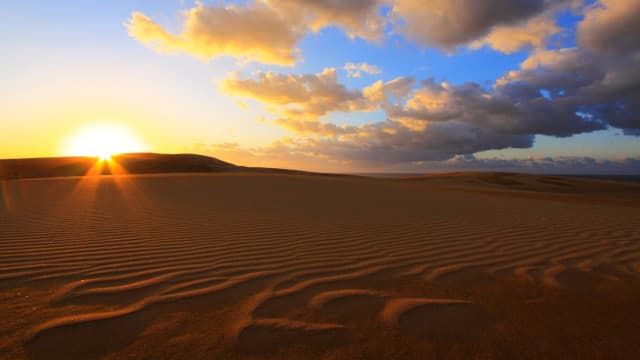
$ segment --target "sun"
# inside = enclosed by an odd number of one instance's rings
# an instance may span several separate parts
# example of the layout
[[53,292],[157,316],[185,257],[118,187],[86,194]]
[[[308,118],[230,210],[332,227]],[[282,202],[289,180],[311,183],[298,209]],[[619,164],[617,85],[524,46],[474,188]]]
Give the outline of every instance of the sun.
[[141,152],[144,148],[142,144],[131,131],[123,127],[112,125],[97,125],[86,128],[71,137],[65,154],[72,156],[84,156],[97,157],[103,160],[110,160],[113,155],[122,153]]

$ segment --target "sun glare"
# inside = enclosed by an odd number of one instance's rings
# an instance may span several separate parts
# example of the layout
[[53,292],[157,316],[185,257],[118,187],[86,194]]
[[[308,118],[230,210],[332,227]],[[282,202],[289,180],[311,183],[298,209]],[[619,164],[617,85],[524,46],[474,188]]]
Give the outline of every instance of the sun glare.
[[142,143],[129,131],[125,128],[114,126],[93,126],[82,131],[71,137],[66,154],[72,156],[85,156],[98,157],[102,160],[110,160],[112,155],[123,153],[138,152],[143,151]]

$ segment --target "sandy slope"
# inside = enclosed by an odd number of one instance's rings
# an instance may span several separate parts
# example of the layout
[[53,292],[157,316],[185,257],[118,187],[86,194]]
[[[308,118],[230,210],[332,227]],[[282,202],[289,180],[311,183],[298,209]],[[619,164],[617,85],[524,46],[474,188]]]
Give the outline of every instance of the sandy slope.
[[640,186],[586,180],[498,174],[470,174],[395,180],[295,175],[221,174],[94,177],[11,181],[3,182],[0,215],[0,358],[109,358],[252,358],[256,357],[349,359],[356,358],[633,358],[640,354]]

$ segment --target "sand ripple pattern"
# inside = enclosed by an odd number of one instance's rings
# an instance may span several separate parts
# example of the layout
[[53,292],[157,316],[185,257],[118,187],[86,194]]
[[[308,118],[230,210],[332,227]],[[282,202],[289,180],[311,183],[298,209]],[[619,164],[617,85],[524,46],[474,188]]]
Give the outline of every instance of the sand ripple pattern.
[[[572,286],[572,272],[598,273],[609,278],[640,275],[640,217],[635,209],[592,204],[547,201],[531,208],[529,199],[488,197],[481,194],[432,191],[382,182],[345,179],[313,179],[301,176],[262,177],[202,176],[154,176],[122,179],[70,179],[9,182],[8,187],[20,202],[0,213],[0,286],[8,293],[40,284],[49,290],[35,301],[42,310],[26,317],[19,323],[6,325],[0,334],[0,346],[10,350],[25,341],[35,357],[52,342],[60,340],[64,331],[100,327],[108,322],[132,317],[151,318],[158,307],[202,306],[197,299],[228,310],[227,322],[218,326],[224,328],[224,343],[248,352],[268,353],[298,343],[325,345],[348,341],[350,324],[359,321],[357,313],[382,325],[416,332],[416,324],[435,323],[440,330],[447,326],[433,314],[446,312],[449,319],[457,317],[460,329],[486,321],[482,311],[465,299],[416,298],[375,285],[409,279],[425,283],[449,281],[459,275],[471,273],[516,277],[524,281],[554,287]],[[300,316],[301,310],[328,314],[324,322]]]

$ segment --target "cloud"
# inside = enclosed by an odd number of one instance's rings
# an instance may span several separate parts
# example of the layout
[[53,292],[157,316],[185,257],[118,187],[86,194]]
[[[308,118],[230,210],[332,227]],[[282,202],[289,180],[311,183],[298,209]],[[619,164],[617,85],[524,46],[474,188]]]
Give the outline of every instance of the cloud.
[[[449,51],[461,45],[471,44],[474,49],[486,44],[499,51],[510,53],[525,47],[542,47],[548,38],[560,30],[553,20],[554,11],[582,0],[522,0],[506,2],[502,0],[432,0],[427,7],[422,0],[250,0],[241,4],[225,5],[221,2],[210,6],[200,3],[184,12],[184,22],[182,30],[176,34],[168,31],[145,14],[134,12],[126,25],[130,36],[160,52],[171,53],[185,53],[206,61],[223,56],[231,56],[246,61],[253,61],[284,66],[293,66],[302,59],[301,51],[295,47],[306,34],[334,26],[342,30],[351,38],[359,38],[379,43],[383,40],[385,30],[391,18],[393,30],[426,47],[434,46]],[[598,19],[610,19],[595,8],[588,13],[594,25],[585,26],[585,42],[597,42]],[[357,67],[348,71],[355,77],[366,71],[367,64],[352,64]],[[391,16],[382,16],[385,6],[391,6]],[[609,25],[607,29],[619,34],[621,29]],[[380,69],[368,67],[374,73]],[[615,0],[606,0],[613,4]]]
[[333,112],[371,111],[375,106],[363,95],[362,91],[355,89],[349,90],[342,84],[338,82],[336,68],[326,68],[322,73],[297,75],[291,74],[278,74],[271,72],[264,73],[260,72],[255,77],[243,78],[238,75],[223,80],[220,86],[220,91],[228,95],[250,98],[265,103],[270,111],[288,118],[314,120]]
[[277,9],[290,21],[307,24],[312,31],[316,32],[326,27],[336,26],[342,29],[352,38],[358,37],[376,42],[381,40],[385,25],[385,20],[380,14],[379,8],[383,0],[266,0],[271,5]]
[[[512,53],[523,48],[539,48],[544,46],[550,37],[562,31],[555,21],[556,12],[580,4],[585,0],[455,0],[432,0],[427,4],[421,0],[249,0],[243,3],[226,5],[222,2],[212,5],[199,4],[184,12],[184,25],[180,34],[171,33],[142,13],[134,12],[126,25],[132,37],[160,52],[175,53],[182,52],[207,61],[220,56],[231,56],[244,60],[291,67],[303,58],[296,46],[305,35],[329,27],[338,27],[351,38],[359,38],[378,43],[383,42],[385,29],[390,25],[393,31],[424,47],[435,47],[451,52],[460,46],[469,45],[473,50],[486,45],[498,51]],[[624,34],[624,30],[638,23],[632,14],[638,7],[624,0],[603,0],[604,5],[614,9],[615,13],[600,6],[589,7],[587,20],[580,32],[581,41],[594,48],[617,46],[600,40],[614,33],[629,42],[637,41],[632,35]],[[353,64],[355,68],[348,70],[355,78],[367,70],[357,68],[368,64]],[[392,10],[385,15],[388,6]],[[376,67],[369,67],[375,73]]]
[[[640,56],[612,57],[593,56],[578,47],[553,50],[536,50],[522,63],[519,70],[509,72],[488,88],[472,82],[456,85],[427,79],[416,88],[416,80],[411,77],[402,77],[386,82],[378,81],[362,89],[348,89],[338,81],[335,69],[327,69],[321,73],[300,75],[258,74],[257,78],[224,80],[223,89],[229,94],[253,98],[266,104],[268,109],[279,116],[273,123],[297,134],[311,135],[295,144],[295,150],[323,157],[369,164],[389,164],[422,161],[441,161],[488,150],[533,147],[536,134],[563,137],[605,129],[611,126],[621,128],[627,134],[639,133],[638,90],[640,86]],[[387,120],[356,126],[338,126],[325,120],[326,115],[336,112],[372,111],[380,108],[387,114]]]
[[639,1],[629,0],[602,0],[586,9],[584,21],[579,24],[577,30],[578,39],[580,46],[599,54],[617,55],[635,51],[640,47],[640,3]]
[[[561,7],[569,5],[573,0],[515,0],[511,1],[497,0],[432,0],[427,4],[420,0],[394,0],[392,10],[394,30],[423,46],[431,46],[450,51],[461,45],[465,45],[478,40],[491,45],[496,49],[512,52],[524,46],[538,46],[555,31],[554,25],[545,20],[537,19],[531,23],[530,20]],[[534,30],[530,33],[525,33],[525,29]]]
[[629,50],[626,55],[610,56],[594,55],[588,50],[577,48],[564,48],[555,50],[540,50],[532,54],[521,66],[520,70],[511,72],[497,81],[498,91],[533,93],[543,90],[548,92],[553,102],[574,111],[585,119],[613,126],[622,129],[626,135],[638,135],[640,128],[640,48],[633,51]]
[[596,119],[586,118],[575,113],[581,108],[577,104],[559,99],[548,99],[536,88],[529,88],[527,84],[516,82],[506,82],[489,91],[474,82],[457,85],[436,82],[431,79],[423,82],[423,86],[410,97],[404,106],[394,106],[388,110],[389,116],[413,128],[420,128],[430,123],[454,121],[471,124],[503,134],[519,135],[538,134],[557,136],[567,136],[606,128],[606,124]]
[[435,171],[471,170],[478,171],[503,171],[570,175],[579,174],[595,175],[600,174],[622,174],[635,175],[640,174],[640,158],[625,158],[610,160],[600,160],[588,157],[532,157],[521,159],[477,158],[473,156],[459,156],[451,159],[447,161],[427,164],[421,164],[426,168]]
[[[339,81],[337,69],[333,68],[310,74],[284,74],[273,72],[260,72],[250,77],[236,73],[221,82],[218,90],[229,96],[261,102],[272,116],[270,122],[302,137],[281,139],[275,146],[250,153],[277,155],[284,161],[312,157],[342,164],[358,164],[363,167],[390,166],[408,166],[415,163],[457,161],[460,166],[482,166],[472,155],[481,151],[533,147],[536,135],[563,137],[616,127],[628,135],[640,135],[640,44],[623,37],[617,42],[620,29],[610,24],[621,16],[620,23],[628,24],[628,18],[634,19],[635,7],[624,7],[614,0],[602,0],[601,5],[585,7],[585,19],[579,26],[580,48],[541,49],[547,38],[560,30],[551,16],[557,9],[575,4],[580,1],[525,0],[508,2],[493,0],[432,1],[428,7],[421,2],[410,0],[394,0],[392,10],[395,26],[415,41],[448,49],[475,41],[475,46],[487,45],[504,52],[512,52],[523,47],[535,48],[516,70],[508,72],[489,86],[472,82],[455,84],[428,79],[420,82],[409,76],[386,81],[377,81],[363,88],[349,88]],[[304,33],[335,24],[364,37],[366,33],[363,20],[378,14],[378,1],[335,2],[327,0],[310,3],[290,0],[270,0],[245,6],[241,11],[253,11],[262,6],[264,12],[292,21],[288,28]],[[337,125],[330,121],[331,114],[382,111],[387,120],[355,125]],[[184,34],[176,37],[167,33],[141,14],[139,20],[158,41],[175,47],[189,36],[189,20]],[[356,77],[380,70],[371,65],[347,63],[344,68],[349,76]],[[330,13],[334,11],[361,11],[363,15],[351,24]],[[540,160],[535,164],[543,169],[552,169],[553,162]],[[311,24],[296,28],[302,19]],[[228,6],[215,11],[237,11]],[[499,159],[488,165],[498,167]],[[282,48],[295,46],[295,40]],[[511,163],[517,167],[526,163]]]
[[291,25],[270,7],[260,2],[255,2],[245,5],[229,5],[224,7],[206,6],[201,3],[186,12],[184,28],[181,34],[173,35],[144,15],[136,11],[126,25],[132,37],[162,52],[183,52],[205,60],[227,55],[265,63],[283,65],[294,65],[300,56],[295,46],[304,34],[304,29]]
[[366,63],[360,63],[356,64],[351,62],[349,62],[344,65],[343,69],[346,71],[348,76],[355,78],[360,78],[363,72],[364,73],[372,75],[381,74],[382,70],[377,66]]
[[[579,48],[534,51],[517,70],[509,72],[488,88],[472,82],[455,85],[430,79],[422,81],[416,89],[416,80],[411,77],[400,77],[387,82],[378,81],[362,89],[348,89],[338,81],[336,69],[326,69],[320,74],[287,75],[261,72],[255,77],[244,78],[237,76],[223,81],[221,89],[227,94],[254,99],[264,103],[269,111],[279,116],[273,123],[295,133],[313,136],[296,146],[306,152],[335,159],[383,163],[445,160],[482,151],[532,147],[536,135],[563,137],[605,129],[611,126],[621,128],[627,134],[640,133],[638,110],[640,82],[640,56],[611,57],[593,56]],[[339,126],[326,121],[325,117],[334,112],[348,113],[379,110],[386,112],[387,120],[356,126]]]
[[341,149],[331,152],[322,151],[318,145],[308,141],[285,138],[273,143],[259,147],[248,148],[232,143],[206,145],[200,144],[194,150],[199,153],[209,154],[224,160],[248,166],[271,166],[289,168],[298,168],[304,163],[304,169],[317,171],[366,172],[397,172],[402,173],[421,172],[438,172],[470,170],[475,171],[500,171],[557,174],[619,174],[636,175],[640,174],[640,157],[625,157],[617,159],[596,159],[588,157],[547,157],[533,156],[526,158],[479,158],[472,155],[457,156],[444,160],[400,162],[383,162],[350,160],[340,156]]
[[345,159],[371,165],[394,164],[421,161],[446,160],[458,154],[472,154],[476,152],[492,149],[519,148],[527,148],[533,145],[533,136],[527,135],[505,135],[467,123],[457,122],[433,123],[427,125],[422,131],[416,131],[392,120],[388,121],[363,125],[359,127],[357,132],[337,138],[328,138],[310,139],[300,146],[307,152],[317,153],[330,158]]
[[182,52],[206,61],[223,56],[231,56],[250,61],[287,66],[292,66],[301,59],[301,53],[295,46],[308,31],[316,32],[328,26],[337,26],[344,30],[351,37],[361,37],[368,40],[377,41],[381,39],[385,22],[378,12],[380,4],[378,0],[358,0],[346,1],[324,0],[255,0],[239,5],[206,5],[199,3],[193,8],[185,12],[185,21],[181,34],[172,34],[147,16],[139,12],[134,12],[126,25],[130,36],[160,52],[173,53]]
[[[456,116],[441,122],[436,119],[423,119],[404,109],[403,100],[409,96],[415,83],[414,78],[399,78],[386,82],[379,81],[361,91],[356,89],[349,90],[338,81],[335,69],[326,69],[320,74],[287,75],[270,73],[259,73],[256,78],[227,78],[221,85],[221,91],[231,95],[248,97],[264,103],[270,111],[280,116],[273,122],[295,133],[314,136],[297,145],[297,150],[331,158],[364,161],[392,161],[443,160],[459,154],[468,154],[491,149],[501,149],[511,147],[531,147],[534,137],[528,133],[518,133],[500,132],[479,122],[472,121],[463,116]],[[388,121],[355,126],[338,126],[321,118],[333,112],[371,111],[379,108],[385,109],[389,117]],[[411,128],[397,118],[400,113],[405,118],[413,115],[419,121],[424,121],[424,126],[420,129]],[[418,91],[406,101],[408,108],[422,92]],[[422,89],[434,90],[437,86],[431,82],[425,82]],[[460,96],[466,92],[462,90],[452,96]],[[484,105],[480,103],[468,106]]]
[[395,102],[401,101],[409,95],[415,83],[414,77],[400,77],[387,82],[378,81],[363,89],[349,89],[343,84],[338,81],[338,74],[335,68],[326,68],[321,73],[311,74],[279,74],[272,72],[258,72],[254,77],[244,77],[236,72],[220,83],[219,91],[230,96],[249,98],[264,103],[269,111],[275,114],[295,119],[316,120],[334,112],[350,113],[359,111],[364,112],[374,111],[381,107],[388,108]]
[[495,26],[488,35],[482,39],[474,41],[470,46],[474,50],[486,45],[496,50],[506,54],[510,54],[525,48],[540,48],[544,47],[550,37],[562,31],[552,16],[540,16],[524,22],[509,26]]
[[356,127],[350,126],[339,126],[332,123],[315,120],[307,120],[287,118],[278,118],[274,120],[275,124],[295,133],[302,134],[312,134],[327,137],[334,137],[343,135],[356,133],[358,131]]

